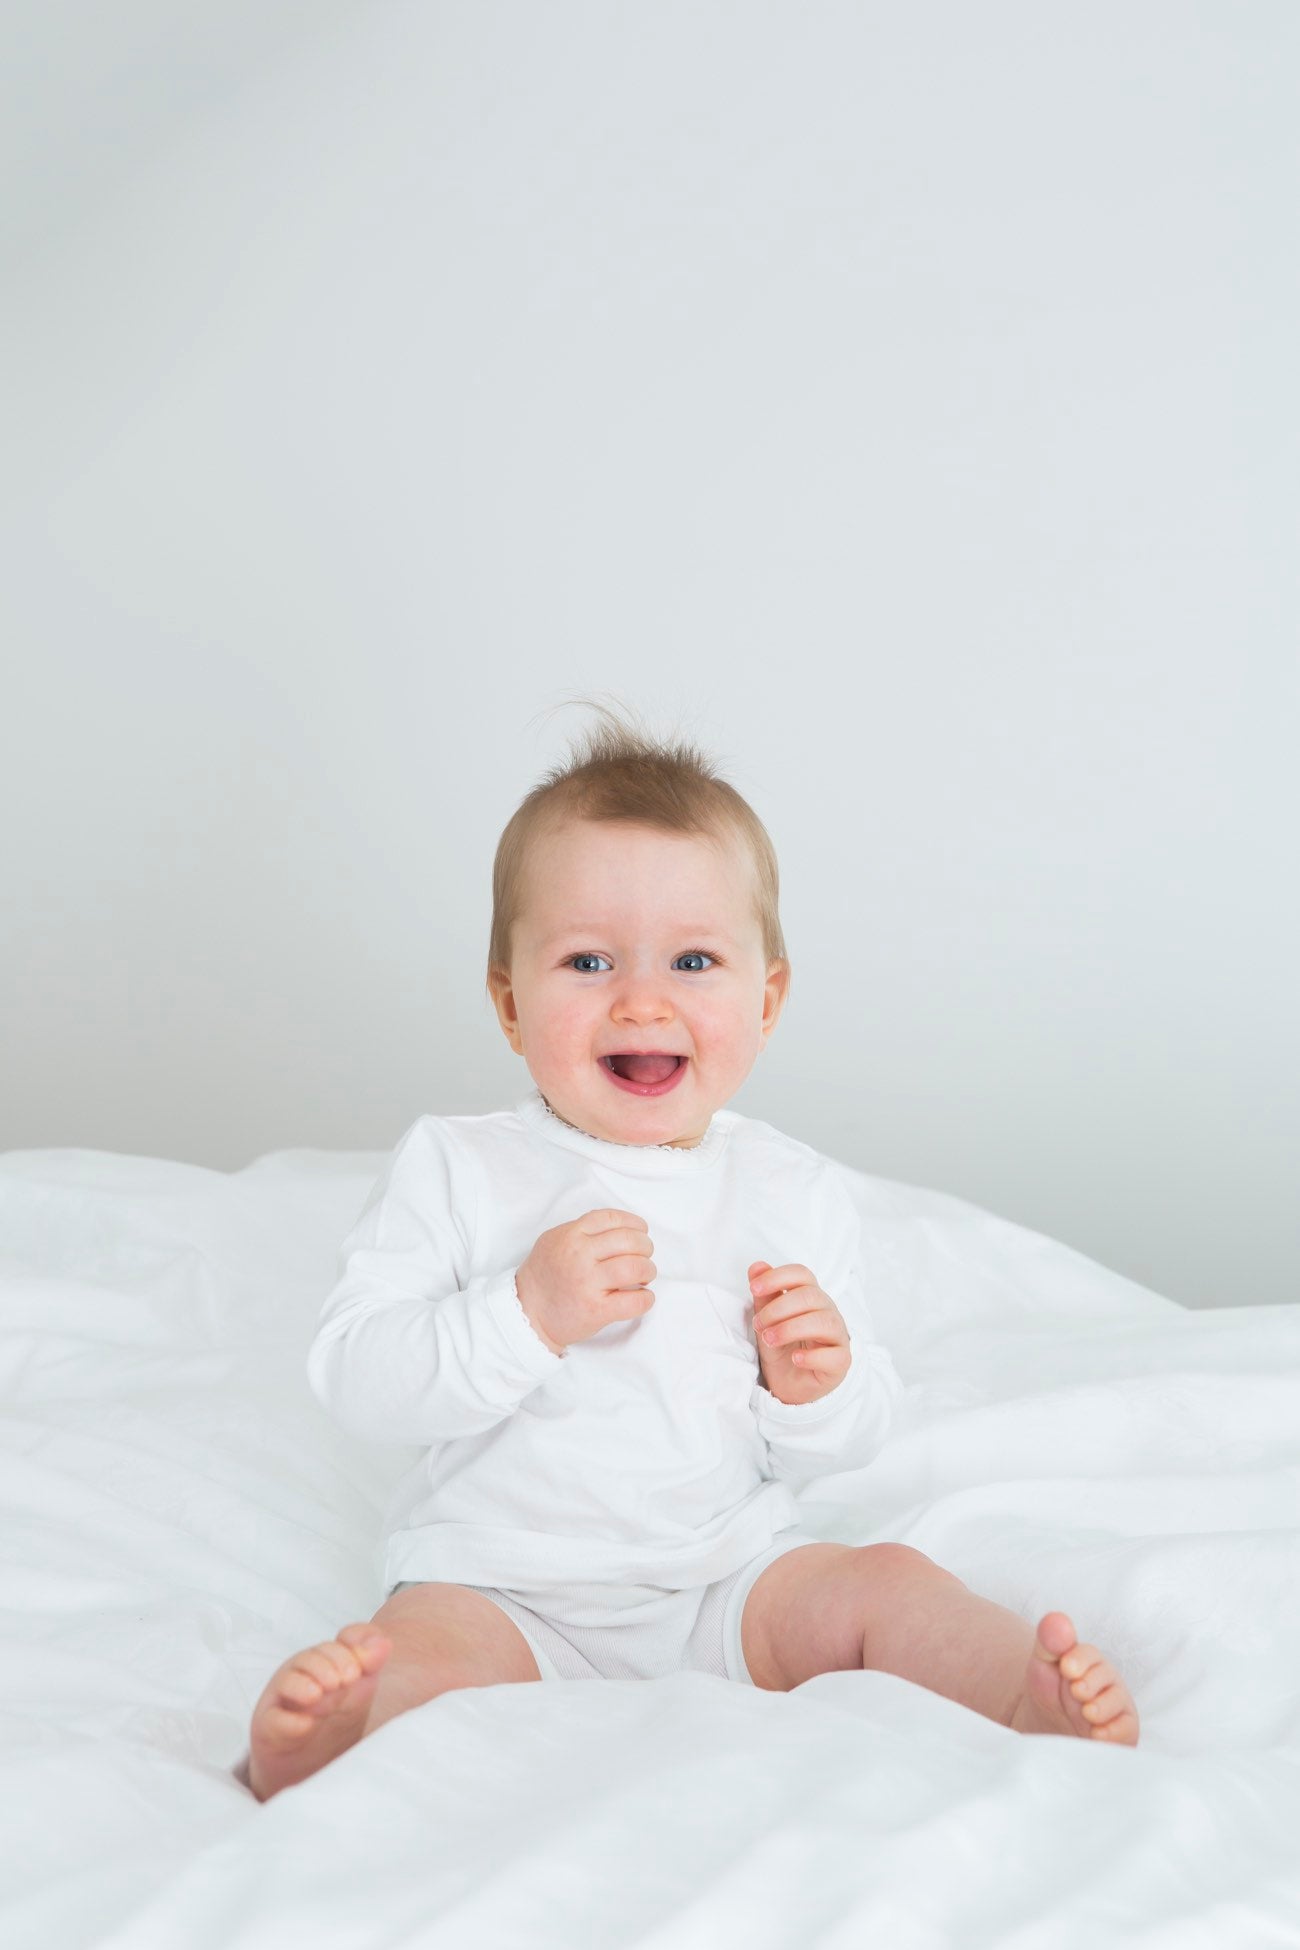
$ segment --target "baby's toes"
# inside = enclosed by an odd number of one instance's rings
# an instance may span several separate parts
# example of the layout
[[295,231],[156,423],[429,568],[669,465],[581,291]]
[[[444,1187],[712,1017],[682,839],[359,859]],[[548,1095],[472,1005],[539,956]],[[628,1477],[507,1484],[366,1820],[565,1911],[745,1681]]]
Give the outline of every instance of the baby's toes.
[[297,1652],[272,1676],[254,1710],[250,1727],[250,1752],[240,1777],[261,1802],[318,1770],[362,1736],[379,1672],[392,1649],[392,1641],[372,1625],[345,1626],[345,1636]]
[[1112,1668],[1104,1661],[1099,1653],[1094,1653],[1091,1660],[1080,1674],[1069,1681],[1069,1690],[1074,1700],[1081,1704],[1093,1700],[1103,1689],[1114,1681],[1116,1676]]
[[1072,1715],[1081,1716],[1090,1738],[1108,1740],[1116,1744],[1136,1745],[1138,1740],[1138,1719],[1131,1693],[1112,1665],[1093,1648],[1076,1648],[1076,1652],[1093,1661],[1085,1670],[1069,1681],[1069,1703]]
[[1128,1692],[1119,1682],[1112,1679],[1112,1683],[1106,1685],[1081,1707],[1082,1715],[1095,1727],[1100,1728],[1112,1720],[1130,1704]]
[[319,1707],[326,1711],[337,1696],[344,1693],[349,1684],[361,1676],[362,1668],[354,1654],[336,1641],[304,1650],[295,1659],[291,1669],[281,1682],[279,1690],[283,1698],[301,1708]]
[[280,1680],[276,1695],[276,1703],[282,1707],[292,1707],[305,1710],[313,1707],[325,1697],[325,1687],[310,1673],[297,1665]]
[[1106,1724],[1095,1727],[1092,1736],[1094,1740],[1104,1740],[1114,1744],[1138,1745],[1139,1725],[1136,1710],[1125,1708]]

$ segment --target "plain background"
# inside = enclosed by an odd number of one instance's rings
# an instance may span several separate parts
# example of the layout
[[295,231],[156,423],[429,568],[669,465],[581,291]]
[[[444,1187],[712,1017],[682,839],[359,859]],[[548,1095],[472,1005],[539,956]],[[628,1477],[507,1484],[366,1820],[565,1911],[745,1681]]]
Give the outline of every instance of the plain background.
[[530,1087],[483,992],[493,850],[509,813],[592,717],[567,699],[599,695],[705,747],[763,818],[779,851],[793,987],[785,1018],[734,1105],[866,1171],[947,1190],[1061,1240],[1190,1307],[1300,1298],[1297,885],[1300,9],[1278,4],[758,4],[758,0],[326,5],[296,0],[126,0],[110,9],[64,3],[9,11],[0,127],[3,354],[3,1064],[0,1147],[93,1147],[236,1168],[270,1148],[389,1149],[416,1115],[496,1110]]

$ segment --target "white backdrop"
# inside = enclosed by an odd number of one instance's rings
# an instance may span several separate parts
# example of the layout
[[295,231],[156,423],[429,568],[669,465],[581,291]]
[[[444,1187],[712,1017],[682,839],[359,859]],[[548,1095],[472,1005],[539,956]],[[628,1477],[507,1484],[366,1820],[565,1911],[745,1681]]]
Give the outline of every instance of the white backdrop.
[[610,694],[713,751],[768,825],[780,856],[793,995],[773,1041],[735,1103],[865,1171],[944,1189],[1047,1233],[1191,1307],[1300,1298],[1296,583],[1299,13],[1289,5],[721,4],[436,3],[230,9],[195,0],[185,30],[137,0],[122,9],[132,77],[93,11],[69,43],[66,6],[25,22],[10,128],[3,310],[4,910],[0,1148],[97,1147],[232,1168],[278,1146],[388,1148],[418,1113],[496,1109],[529,1086],[483,994],[492,849],[514,805],[589,718],[564,698]]

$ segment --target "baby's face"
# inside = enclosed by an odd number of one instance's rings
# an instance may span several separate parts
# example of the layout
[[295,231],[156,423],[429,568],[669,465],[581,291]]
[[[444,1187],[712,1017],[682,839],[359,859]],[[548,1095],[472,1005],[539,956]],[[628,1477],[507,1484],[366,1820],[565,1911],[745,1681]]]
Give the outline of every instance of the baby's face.
[[[635,825],[576,821],[535,845],[526,908],[516,927],[510,980],[493,978],[493,995],[502,1027],[553,1111],[590,1135],[625,1144],[693,1146],[704,1136],[713,1113],[738,1091],[781,1014],[790,972],[784,960],[766,964],[755,906],[753,861],[737,840],[720,852],[699,839]],[[671,1088],[660,1095],[642,1095],[617,1083],[603,1058],[613,1052],[671,1052],[684,1058]]]

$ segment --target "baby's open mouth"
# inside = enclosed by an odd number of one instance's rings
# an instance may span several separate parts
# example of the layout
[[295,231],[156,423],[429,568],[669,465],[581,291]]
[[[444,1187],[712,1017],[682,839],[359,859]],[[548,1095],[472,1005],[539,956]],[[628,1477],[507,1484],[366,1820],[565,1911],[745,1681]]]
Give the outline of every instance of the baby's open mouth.
[[643,1085],[654,1085],[663,1083],[687,1060],[683,1057],[666,1053],[646,1054],[627,1052],[607,1054],[600,1060],[618,1076],[627,1081]]

